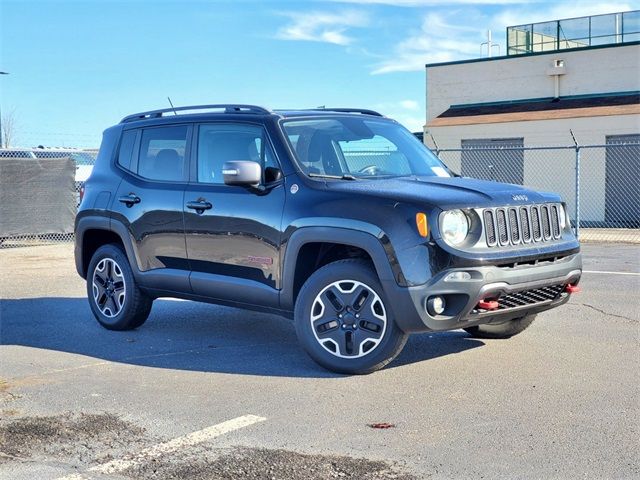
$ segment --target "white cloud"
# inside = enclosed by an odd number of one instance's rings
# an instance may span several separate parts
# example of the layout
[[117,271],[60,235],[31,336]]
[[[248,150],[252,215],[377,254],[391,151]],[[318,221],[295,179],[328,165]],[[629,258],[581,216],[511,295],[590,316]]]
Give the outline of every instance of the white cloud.
[[404,100],[400,101],[400,106],[408,110],[416,110],[420,107],[419,106],[417,102],[413,100]]
[[[479,55],[483,32],[480,28],[468,26],[457,26],[447,21],[442,13],[430,13],[425,17],[419,30],[397,44],[390,57],[376,65],[372,73],[377,74],[406,71],[416,71],[424,69],[425,63],[445,62],[461,58],[467,58]],[[445,15],[451,15],[457,12],[453,12]]]
[[[477,9],[460,7],[456,9],[434,9],[423,18],[421,27],[396,44],[392,52],[383,60],[374,64],[372,74],[380,74],[396,72],[419,71],[424,69],[425,64],[475,58],[480,57],[481,43],[486,41],[486,32],[489,28],[493,33],[493,41],[500,45],[500,54],[505,55],[505,32],[507,26],[583,16],[632,10],[631,5],[622,2],[612,3],[584,0],[580,2],[547,3],[536,5],[522,5],[499,9],[492,15],[486,15]],[[367,0],[349,0],[348,1],[364,2]],[[371,0],[376,3],[384,0]]]
[[332,13],[326,12],[307,12],[303,13],[295,12],[289,12],[281,14],[290,18],[290,23],[279,30],[276,35],[276,38],[285,40],[308,41],[324,42],[339,45],[350,45],[354,39],[345,33],[349,28],[358,27],[363,27],[369,25],[369,17],[367,13],[354,10],[344,10],[346,11]]

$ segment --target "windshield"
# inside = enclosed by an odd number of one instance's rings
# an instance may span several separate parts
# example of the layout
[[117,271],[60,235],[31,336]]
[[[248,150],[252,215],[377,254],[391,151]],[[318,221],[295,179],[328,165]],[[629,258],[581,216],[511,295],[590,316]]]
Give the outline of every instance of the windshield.
[[452,176],[444,164],[405,128],[392,121],[343,116],[345,117],[319,118],[284,121],[283,126],[300,167],[306,175],[311,176],[353,179],[365,178],[369,179],[405,176]]

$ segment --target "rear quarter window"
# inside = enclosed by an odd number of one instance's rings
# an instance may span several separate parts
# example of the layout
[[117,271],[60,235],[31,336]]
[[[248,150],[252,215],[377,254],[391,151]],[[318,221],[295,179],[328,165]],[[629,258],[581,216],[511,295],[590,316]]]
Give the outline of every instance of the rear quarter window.
[[123,168],[127,170],[131,170],[131,162],[133,154],[134,145],[136,140],[137,132],[136,130],[128,130],[123,133],[121,138],[117,160],[117,163]]

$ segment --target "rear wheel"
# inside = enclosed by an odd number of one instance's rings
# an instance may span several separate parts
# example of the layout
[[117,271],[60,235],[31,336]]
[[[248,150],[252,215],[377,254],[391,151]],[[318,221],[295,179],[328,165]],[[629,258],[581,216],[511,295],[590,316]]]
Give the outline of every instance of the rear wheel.
[[476,338],[493,339],[500,339],[509,338],[520,333],[530,326],[537,315],[529,315],[523,317],[495,324],[487,324],[470,327],[463,329]]
[[100,247],[94,254],[89,265],[87,279],[87,291],[90,307],[95,317],[102,326],[111,330],[130,330],[141,326],[146,320],[150,312],[152,304],[152,299],[143,293],[136,284],[131,267],[125,254],[117,245],[110,244]]
[[335,372],[353,374],[366,374],[382,368],[398,355],[406,343],[407,335],[397,327],[391,310],[388,306],[381,286],[375,272],[367,262],[355,258],[331,263],[316,271],[303,286],[296,301],[295,314],[296,332],[301,345],[314,360],[324,367]]

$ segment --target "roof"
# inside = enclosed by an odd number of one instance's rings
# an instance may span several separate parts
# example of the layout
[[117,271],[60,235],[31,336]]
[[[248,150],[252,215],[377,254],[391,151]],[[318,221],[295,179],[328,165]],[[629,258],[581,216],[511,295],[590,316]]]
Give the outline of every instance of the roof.
[[259,116],[267,115],[290,116],[315,116],[329,114],[358,114],[382,117],[382,115],[376,111],[365,109],[340,107],[330,108],[323,107],[314,109],[292,110],[282,110],[272,111],[260,106],[243,104],[211,104],[205,105],[181,106],[141,112],[129,115],[125,117],[121,120],[121,124],[146,120],[155,120],[174,116],[188,116],[192,119],[194,115],[201,116],[206,116],[249,115]]
[[428,126],[445,126],[537,120],[629,114],[640,113],[640,91],[607,94],[599,94],[562,97],[556,99],[552,98],[525,99],[512,101],[459,105],[453,105],[428,124]]
[[359,114],[379,117],[383,117],[383,115],[375,111],[366,109],[336,107],[338,108],[326,108],[304,109],[289,109],[275,110],[272,112],[285,117],[314,116],[320,116],[342,114]]
[[[425,65],[426,68],[475,63],[514,59],[520,59],[532,56],[553,55],[558,57],[559,51],[548,51],[525,53],[517,55],[507,55],[492,57],[475,58],[471,59],[453,61],[430,63]],[[562,53],[569,52],[592,50],[607,48],[621,48],[636,45],[640,45],[640,41],[634,41],[617,44],[597,45],[565,49],[561,51]]]
[[585,95],[561,97],[555,99],[551,97],[547,98],[531,99],[477,104],[453,105],[438,117],[454,117],[528,111],[560,110],[564,109],[636,104],[640,103],[640,91],[635,92],[626,92],[610,94]]

